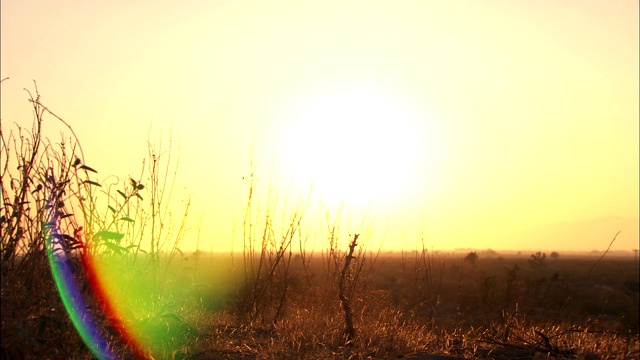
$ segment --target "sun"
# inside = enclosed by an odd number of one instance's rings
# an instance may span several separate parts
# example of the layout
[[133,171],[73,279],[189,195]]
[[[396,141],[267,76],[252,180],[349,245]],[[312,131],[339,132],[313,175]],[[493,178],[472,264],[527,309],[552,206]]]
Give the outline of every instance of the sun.
[[406,196],[416,185],[417,172],[426,155],[423,146],[426,134],[421,129],[422,116],[416,107],[377,84],[358,82],[337,84],[314,91],[300,98],[289,115],[283,132],[282,147],[283,166],[297,184],[304,186],[312,183],[314,191],[326,202],[350,205],[372,205]]

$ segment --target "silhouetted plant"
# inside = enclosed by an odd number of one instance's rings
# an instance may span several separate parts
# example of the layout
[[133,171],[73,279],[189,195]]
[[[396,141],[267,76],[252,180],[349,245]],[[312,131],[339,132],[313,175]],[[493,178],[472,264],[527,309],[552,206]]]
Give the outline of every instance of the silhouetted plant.
[[359,234],[355,234],[349,245],[349,249],[345,256],[344,265],[340,273],[340,279],[338,288],[339,290],[339,298],[344,312],[345,326],[345,345],[353,345],[356,336],[356,332],[353,321],[353,314],[351,305],[352,299],[351,297],[347,297],[347,277],[350,271],[350,266],[352,259],[356,259],[353,255],[356,247]]
[[546,253],[537,252],[537,253],[532,254],[530,260],[529,258],[529,263],[531,267],[537,270],[538,270],[542,269],[546,267]]
[[74,330],[57,292],[49,265],[48,254],[63,259],[80,281],[82,265],[80,254],[88,251],[84,235],[83,215],[78,206],[78,200],[89,196],[90,186],[89,173],[95,171],[84,163],[81,146],[77,140],[63,137],[56,145],[43,136],[44,117],[50,116],[60,120],[73,133],[69,126],[42,104],[35,81],[35,95],[26,89],[34,114],[34,121],[31,131],[17,125],[17,136],[11,131],[0,130],[2,161],[2,171],[0,175],[2,186],[2,206],[0,210],[0,259],[2,271],[2,358],[14,358],[68,358],[86,350]]
[[464,258],[464,262],[468,264],[473,267],[474,266],[475,266],[479,257],[477,253],[478,252],[471,252]]
[[[110,326],[100,308],[102,297],[95,299],[95,289],[98,267],[87,265],[89,257],[98,262],[108,258],[109,264],[102,271],[102,283],[116,287],[128,282],[137,282],[131,289],[140,289],[142,283],[148,291],[142,298],[159,302],[150,306],[136,309],[135,318],[154,318],[160,315],[155,309],[164,301],[169,301],[168,297],[153,296],[160,294],[166,276],[156,282],[155,270],[161,262],[166,265],[165,276],[173,255],[180,250],[176,248],[184,228],[184,219],[176,237],[167,242],[170,226],[166,217],[169,190],[159,171],[151,173],[152,211],[144,212],[141,191],[148,188],[138,180],[129,179],[120,190],[110,190],[121,183],[108,184],[91,178],[98,172],[85,163],[82,148],[71,126],[43,105],[36,86],[35,95],[28,92],[35,116],[32,131],[17,126],[18,135],[2,130],[2,207],[0,211],[0,258],[2,269],[3,350],[30,347],[20,343],[39,336],[20,337],[28,333],[13,330],[11,323],[21,327],[26,321],[20,317],[42,316],[43,322],[36,330],[54,335],[56,331],[48,328],[57,323],[58,331],[65,325],[68,331],[75,333],[60,302],[49,266],[48,254],[69,264],[79,288],[94,317],[106,330]],[[43,350],[31,347],[30,354],[38,354],[42,357],[68,358],[73,356],[62,351],[75,352],[82,348],[78,343],[79,338],[73,337],[68,340],[76,342],[69,348],[58,337],[50,340],[59,342],[53,345],[43,339]],[[61,122],[73,136],[55,145],[42,135],[45,116],[50,116]],[[155,261],[144,262],[152,267],[154,275],[152,280],[140,278],[141,270],[134,257],[142,250],[141,240],[152,238],[148,246]],[[135,302],[136,298],[124,296],[121,304]],[[158,157],[150,152],[154,160],[154,168],[159,169]],[[160,259],[158,255],[168,246],[167,256]],[[5,318],[5,309],[10,311],[12,318]],[[23,299],[15,296],[22,293],[30,295]],[[11,298],[4,297],[9,291],[13,294]],[[50,349],[59,349],[56,356]]]

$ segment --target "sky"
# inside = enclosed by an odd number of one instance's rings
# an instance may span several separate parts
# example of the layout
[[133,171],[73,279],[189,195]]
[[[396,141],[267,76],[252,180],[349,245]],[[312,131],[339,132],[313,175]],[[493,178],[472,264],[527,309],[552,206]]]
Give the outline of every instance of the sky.
[[[172,209],[177,215],[190,198],[189,229],[181,246],[185,251],[196,249],[227,251],[237,244],[245,209],[250,173],[255,174],[254,209],[275,209],[274,218],[289,219],[294,211],[305,206],[303,236],[322,247],[328,225],[339,223],[341,238],[362,232],[373,248],[412,249],[423,240],[429,249],[604,250],[617,232],[622,231],[611,249],[627,250],[638,248],[639,166],[639,10],[637,1],[411,1],[75,1],[6,1],[1,2],[0,76],[10,78],[1,85],[2,130],[30,125],[33,118],[25,88],[32,90],[35,79],[44,104],[71,125],[83,145],[86,164],[100,171],[96,179],[139,177],[149,142],[167,151],[171,139],[173,161],[178,161]],[[52,119],[44,127],[51,140],[58,140],[61,125]]]

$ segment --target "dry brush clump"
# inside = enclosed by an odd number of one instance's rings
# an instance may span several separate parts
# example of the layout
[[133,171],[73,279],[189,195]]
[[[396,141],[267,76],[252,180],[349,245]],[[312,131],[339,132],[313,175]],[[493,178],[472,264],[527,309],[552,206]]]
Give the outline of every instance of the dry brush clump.
[[2,358],[24,357],[28,358],[41,357],[61,358],[75,356],[82,353],[82,342],[76,334],[64,308],[55,286],[48,259],[48,251],[63,252],[77,270],[81,265],[79,258],[72,255],[82,246],[80,239],[83,231],[72,200],[87,190],[85,183],[91,168],[83,164],[80,147],[74,140],[63,138],[57,145],[42,136],[44,116],[56,116],[41,104],[37,88],[35,96],[28,93],[35,117],[31,130],[18,126],[16,132],[3,128],[0,134],[2,146],[2,207],[0,211],[0,228],[1,238],[0,257],[2,273],[1,299],[2,303]]
[[[237,315],[250,324],[258,323],[262,326],[275,323],[284,315],[291,287],[291,275],[290,270],[292,262],[293,250],[296,241],[301,241],[301,227],[308,201],[301,203],[288,214],[287,209],[280,210],[279,205],[286,208],[287,204],[281,205],[277,193],[273,189],[269,190],[266,202],[265,209],[256,208],[255,189],[255,178],[253,164],[251,164],[251,174],[246,179],[248,187],[248,192],[244,218],[242,224],[242,258],[237,260],[232,252],[234,267],[240,270],[234,272],[236,284],[237,297],[235,302]],[[278,223],[278,218],[282,219],[282,223]],[[278,211],[283,211],[280,217]]]
[[[137,310],[129,322],[135,322],[143,332],[155,326],[171,331],[184,325],[181,321],[170,323],[165,319],[180,317],[167,310],[166,303],[180,301],[170,293],[168,272],[173,259],[181,252],[177,246],[185,228],[184,220],[176,231],[164,225],[170,215],[166,207],[171,190],[160,172],[160,162],[150,145],[150,174],[146,188],[140,181],[130,178],[128,183],[97,181],[90,178],[98,172],[85,163],[82,148],[71,127],[42,104],[36,87],[35,96],[28,92],[34,115],[33,127],[29,129],[17,126],[15,130],[1,129],[2,173],[2,206],[0,210],[0,256],[2,275],[2,358],[86,358],[92,356],[76,331],[86,320],[74,320],[73,315],[94,319],[101,337],[106,340],[105,347],[121,355],[127,354],[126,345],[114,330],[125,325],[122,319],[110,320],[106,295],[119,296],[117,305]],[[54,143],[44,136],[44,126],[51,120],[61,122],[73,136]],[[149,285],[136,296],[114,293],[139,288],[141,283]],[[143,188],[150,197],[149,209],[144,209],[141,194]],[[85,309],[75,308],[77,298],[87,305]],[[64,284],[74,288],[57,291]],[[135,306],[142,298],[146,303]],[[102,262],[104,266],[101,271],[97,265]],[[128,281],[129,287],[120,286]]]

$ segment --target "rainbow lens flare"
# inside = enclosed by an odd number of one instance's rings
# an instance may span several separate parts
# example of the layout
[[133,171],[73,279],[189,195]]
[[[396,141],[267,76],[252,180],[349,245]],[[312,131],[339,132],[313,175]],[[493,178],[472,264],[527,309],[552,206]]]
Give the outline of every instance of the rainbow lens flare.
[[87,307],[82,298],[72,273],[69,260],[64,254],[54,254],[54,250],[48,249],[48,257],[55,283],[65,308],[74,326],[82,339],[94,356],[100,359],[115,359],[114,355],[108,347],[106,341],[99,332],[96,323],[89,313]]
[[[104,336],[96,320],[92,316],[83,298],[77,282],[73,275],[72,264],[64,249],[65,244],[61,239],[58,229],[53,228],[50,236],[47,237],[47,255],[56,286],[68,315],[81,338],[93,355],[99,359],[114,359],[118,358]],[[98,300],[99,307],[98,311],[106,316],[112,329],[116,329],[117,333],[129,346],[130,351],[138,358],[145,358],[141,340],[133,336],[134,332],[115,307],[113,296],[106,291],[106,279],[101,278],[98,262],[85,251],[81,251],[80,258],[89,286],[93,294]],[[53,223],[56,223],[57,214],[55,214]]]

